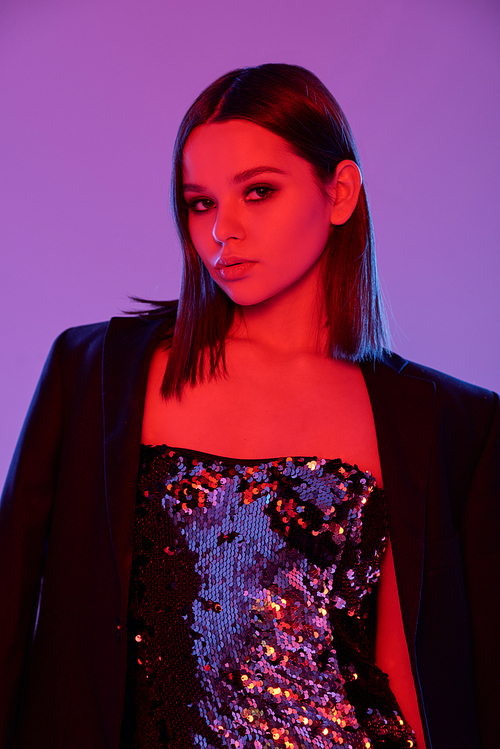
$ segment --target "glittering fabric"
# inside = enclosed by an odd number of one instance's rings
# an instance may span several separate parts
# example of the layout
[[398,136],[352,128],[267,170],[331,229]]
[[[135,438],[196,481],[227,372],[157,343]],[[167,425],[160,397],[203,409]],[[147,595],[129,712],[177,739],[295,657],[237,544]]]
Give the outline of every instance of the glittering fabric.
[[370,475],[338,460],[310,458],[281,458],[250,463],[162,446],[142,446],[138,491],[128,629],[129,661],[122,746],[140,749],[207,747],[322,749],[339,746],[348,749],[416,747],[415,735],[402,717],[385,675],[375,665],[366,625],[387,534],[383,495]]

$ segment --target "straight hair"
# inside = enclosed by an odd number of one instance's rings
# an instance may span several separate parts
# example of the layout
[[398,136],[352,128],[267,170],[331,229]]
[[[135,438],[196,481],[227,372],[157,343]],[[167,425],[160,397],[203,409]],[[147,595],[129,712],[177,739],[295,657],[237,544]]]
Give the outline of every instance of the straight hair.
[[[184,262],[181,290],[175,325],[165,332],[170,352],[162,387],[163,397],[180,396],[184,386],[218,374],[225,371],[225,341],[238,311],[237,305],[214,282],[194,248],[189,232],[188,211],[183,194],[183,153],[186,142],[193,129],[205,123],[220,123],[235,119],[244,119],[267,129],[287,141],[293,152],[311,164],[318,186],[324,190],[341,160],[350,159],[360,167],[359,158],[350,127],[337,101],[314,74],[299,66],[284,64],[264,64],[259,66],[237,69],[220,77],[200,94],[182,120],[174,146],[171,192],[172,211],[183,250]],[[353,362],[380,358],[387,343],[387,327],[378,283],[372,223],[365,189],[363,184],[355,210],[347,222],[332,227],[321,261],[329,356]],[[156,316],[164,311],[171,320],[172,303],[151,303],[154,308],[148,313]]]

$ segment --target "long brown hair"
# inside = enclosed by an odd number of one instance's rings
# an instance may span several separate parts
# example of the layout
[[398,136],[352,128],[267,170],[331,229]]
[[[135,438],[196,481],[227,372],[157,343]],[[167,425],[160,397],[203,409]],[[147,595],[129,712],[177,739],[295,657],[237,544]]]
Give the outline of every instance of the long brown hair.
[[[244,119],[262,126],[286,140],[296,154],[310,163],[320,186],[324,187],[333,176],[340,160],[351,159],[359,165],[359,158],[349,125],[338,103],[317,77],[302,67],[285,64],[265,64],[236,70],[222,76],[204,90],[189,109],[180,125],[174,149],[171,191],[172,208],[184,254],[184,268],[175,328],[169,338],[170,354],[162,388],[164,397],[180,393],[187,382],[193,384],[207,372],[213,377],[221,364],[224,369],[225,340],[233,322],[237,307],[212,279],[196,252],[189,234],[187,205],[184,200],[182,166],[185,143],[193,129],[201,124]],[[371,218],[365,191],[363,186],[355,211],[345,224],[333,227],[323,255],[322,265],[329,351],[332,357],[356,362],[380,357],[387,341],[385,320],[378,283]],[[158,314],[162,308],[161,302],[152,314]]]

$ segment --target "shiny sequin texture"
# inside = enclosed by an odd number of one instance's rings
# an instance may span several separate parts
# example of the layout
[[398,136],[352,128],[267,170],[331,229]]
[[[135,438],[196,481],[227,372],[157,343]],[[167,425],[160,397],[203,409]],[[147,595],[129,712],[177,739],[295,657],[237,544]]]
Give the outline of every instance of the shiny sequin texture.
[[311,749],[363,749],[417,747],[414,734],[401,715],[385,675],[374,664],[369,629],[371,605],[387,534],[383,495],[371,475],[338,460],[287,457],[250,463],[162,446],[142,446],[138,492],[128,627],[129,669],[121,746],[142,749],[207,747]]

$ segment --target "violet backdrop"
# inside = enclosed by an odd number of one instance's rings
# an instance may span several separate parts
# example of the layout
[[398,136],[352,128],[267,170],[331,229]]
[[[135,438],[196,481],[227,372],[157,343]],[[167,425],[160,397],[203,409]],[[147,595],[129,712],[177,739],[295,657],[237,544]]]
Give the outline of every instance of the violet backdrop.
[[168,206],[170,162],[173,142],[180,119],[197,94],[217,76],[233,68],[265,62],[286,62],[307,66],[323,80],[343,106],[358,143],[374,219],[382,286],[392,312],[393,347],[402,355],[495,390],[500,390],[499,198],[500,126],[500,2],[489,0],[257,0],[250,2],[177,0],[4,0],[0,5],[0,144],[1,352],[0,484],[4,477],[28,404],[52,340],[66,327],[109,318],[129,306],[127,294],[169,299],[178,297],[181,260]]

